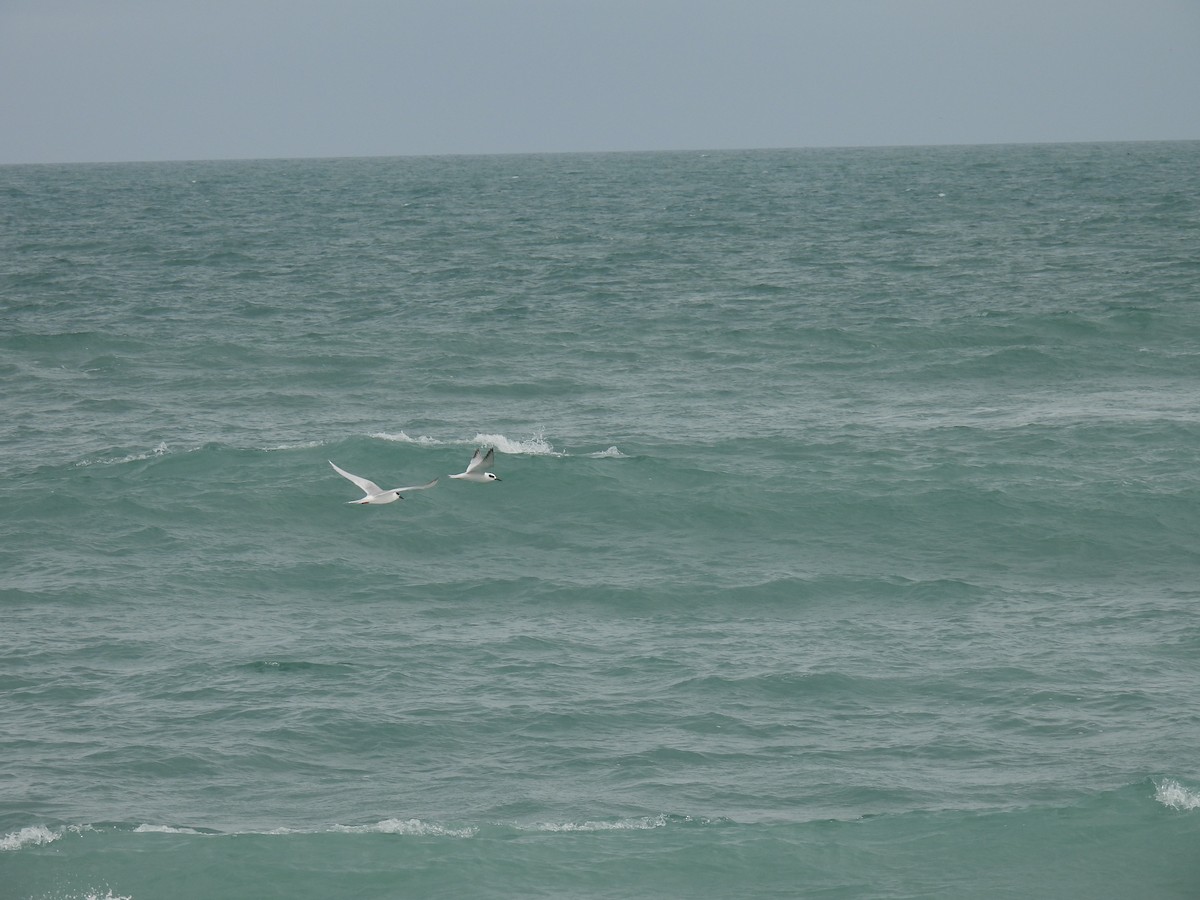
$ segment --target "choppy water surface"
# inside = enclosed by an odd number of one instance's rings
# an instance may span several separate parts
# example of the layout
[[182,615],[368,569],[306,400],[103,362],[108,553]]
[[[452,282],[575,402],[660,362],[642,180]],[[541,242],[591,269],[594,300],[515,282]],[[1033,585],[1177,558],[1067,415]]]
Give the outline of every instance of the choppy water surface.
[[[820,896],[825,897],[1192,897],[1199,891],[1200,473],[1200,184],[1200,144],[1047,146],[0,167],[0,881],[15,898]],[[442,481],[393,505],[366,507],[326,460],[387,486]],[[495,446],[497,484],[455,482],[476,446]]]

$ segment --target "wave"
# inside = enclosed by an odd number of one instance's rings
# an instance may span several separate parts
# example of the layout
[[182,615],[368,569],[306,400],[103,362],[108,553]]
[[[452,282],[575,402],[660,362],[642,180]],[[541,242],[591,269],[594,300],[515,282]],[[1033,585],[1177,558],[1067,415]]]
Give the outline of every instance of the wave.
[[[374,432],[366,435],[372,439],[428,447],[452,447],[491,446],[500,454],[557,457],[580,456],[596,459],[626,459],[631,458],[614,445],[598,451],[575,454],[557,450],[546,438],[544,432],[536,432],[526,440],[514,439],[500,433],[478,433],[469,439],[440,439],[424,435],[413,437],[401,432]],[[163,441],[148,449],[111,452],[85,457],[73,463],[74,468],[117,466],[208,450],[243,452],[275,453],[311,450],[336,444],[337,440],[312,439],[275,443],[266,443],[261,446],[246,448],[218,443],[202,443],[181,448]]]
[[509,454],[541,455],[562,457],[566,454],[555,450],[552,444],[545,439],[544,432],[536,432],[528,441],[514,441],[501,434],[477,434],[472,442],[491,447],[502,453]]
[[143,451],[134,451],[123,456],[97,457],[86,458],[75,463],[76,468],[80,468],[98,465],[120,465],[160,457],[172,452],[165,442],[161,442],[151,450]]
[[0,852],[19,850],[29,846],[38,846],[50,843],[59,839],[65,830],[54,831],[44,826],[39,825],[24,828],[6,835],[0,838]]
[[557,823],[549,822],[523,826],[517,826],[518,830],[527,831],[558,833],[623,831],[646,830],[665,827],[670,824],[695,821],[690,817],[673,817],[665,815],[610,820],[589,820],[581,822],[573,822]]
[[257,449],[261,452],[281,452],[299,450],[314,449],[323,446],[325,442],[317,440],[309,440],[262,447]]
[[462,441],[449,442],[426,436],[422,436],[415,438],[411,437],[403,431],[394,433],[384,432],[370,432],[369,437],[381,440],[427,446],[445,446],[451,444],[456,445],[470,443]]
[[223,832],[212,829],[144,823],[136,825],[71,825],[54,828],[43,825],[30,826],[0,837],[0,851],[14,851],[50,844],[68,835],[115,833],[185,835],[205,837],[222,837],[258,835],[265,836],[289,836],[327,834],[388,834],[410,836],[437,836],[461,838],[473,837],[480,830],[472,825],[459,828],[421,820],[389,818],[375,823],[360,825],[333,824],[308,828],[282,827],[272,829]]
[[[96,466],[114,466],[155,459],[176,454],[195,453],[207,450],[241,452],[246,448],[214,442],[202,443],[180,449],[161,440],[155,447],[147,450],[135,450],[128,453],[86,457],[74,463],[74,467],[81,468]],[[320,440],[301,440],[249,448],[251,452],[271,453],[315,449],[328,443]]]
[[718,824],[723,821],[699,817],[660,814],[656,816],[643,816],[526,823],[496,822],[479,825],[452,825],[415,818],[388,818],[372,823],[351,825],[337,823],[307,827],[284,826],[261,830],[253,829],[224,832],[205,828],[144,823],[136,825],[72,825],[53,828],[43,825],[30,826],[0,837],[0,851],[15,851],[50,844],[68,835],[116,833],[182,835],[204,837],[264,836],[269,837],[306,836],[329,834],[364,835],[393,835],[409,837],[438,837],[466,839],[477,837],[482,830],[523,833],[589,833],[650,830],[668,827]]
[[498,453],[514,455],[520,454],[529,455],[563,456],[567,454],[555,450],[545,438],[544,432],[536,432],[527,441],[513,440],[502,434],[486,433],[478,433],[469,440],[456,439],[442,440],[427,436],[411,437],[403,431],[395,433],[381,432],[371,433],[370,437],[390,441],[427,446],[472,446],[477,445],[492,446]]
[[301,835],[325,833],[354,834],[384,834],[408,836],[429,836],[467,838],[475,836],[478,832],[478,828],[472,826],[456,828],[417,819],[402,819],[390,818],[376,823],[363,825],[347,825],[335,824],[317,829],[281,828],[262,833],[272,835]]
[[[375,432],[367,435],[375,439],[430,447],[460,446],[491,446],[500,454],[563,457],[574,455],[563,451],[559,451],[546,439],[544,430],[538,430],[528,440],[518,440],[499,433],[476,433],[472,439],[440,439],[425,435],[413,437],[404,432]],[[591,458],[629,458],[614,445],[604,450],[583,454]]]
[[1174,780],[1168,779],[1156,784],[1155,800],[1172,809],[1187,811],[1200,809],[1200,792],[1190,790]]
[[177,834],[192,835],[211,834],[211,832],[193,828],[162,825],[142,824],[132,829],[133,833]]

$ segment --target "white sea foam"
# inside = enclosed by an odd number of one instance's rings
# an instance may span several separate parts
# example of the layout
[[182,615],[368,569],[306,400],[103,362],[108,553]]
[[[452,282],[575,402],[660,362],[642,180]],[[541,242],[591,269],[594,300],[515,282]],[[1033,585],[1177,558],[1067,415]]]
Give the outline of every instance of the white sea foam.
[[545,438],[544,432],[536,432],[526,441],[512,439],[502,434],[490,433],[477,433],[472,439],[442,440],[426,436],[412,437],[401,431],[396,433],[378,432],[369,436],[379,439],[428,446],[476,446],[480,445],[493,447],[498,452],[504,454],[547,455],[561,456]]
[[123,457],[108,457],[90,458],[81,460],[74,465],[77,467],[86,467],[96,465],[116,465],[145,460],[161,456],[170,452],[168,446],[165,442],[161,442],[151,450],[129,454]]
[[[374,823],[358,825],[333,824],[313,827],[282,827],[265,831],[239,831],[226,834],[258,834],[272,836],[327,834],[348,834],[357,835],[374,834],[422,837],[473,838],[479,833],[479,826],[454,827],[415,818],[389,818]],[[589,833],[649,830],[665,827],[671,823],[672,817],[661,815],[608,820],[588,820],[572,822],[545,822],[510,826],[518,831],[550,833]],[[56,830],[41,825],[24,828],[0,838],[0,851],[13,851],[54,842],[69,832],[79,833],[95,830],[90,825],[75,825]],[[164,834],[221,837],[223,833],[184,827],[143,823],[131,829],[134,834]],[[1200,802],[1200,798],[1189,794],[1192,803]],[[692,821],[687,816],[681,821]]]
[[259,448],[261,452],[269,452],[311,449],[322,446],[322,441],[313,440],[300,442],[283,444]]
[[1200,793],[1187,789],[1175,780],[1165,780],[1156,785],[1155,800],[1173,809],[1186,810],[1200,809]]
[[529,830],[549,832],[596,832],[611,831],[644,830],[663,827],[668,824],[668,819],[663,814],[655,817],[643,817],[623,819],[612,821],[593,821],[558,823],[539,823],[528,827]]
[[44,826],[39,825],[24,828],[6,835],[0,838],[0,851],[16,851],[28,846],[35,846],[50,843],[62,837],[62,831],[54,831]]
[[453,828],[416,819],[402,819],[390,818],[373,824],[359,825],[349,825],[335,824],[319,829],[278,828],[264,833],[272,835],[293,835],[323,833],[364,834],[389,834],[411,836],[435,836],[465,838],[473,837],[477,832],[477,827]]
[[191,828],[168,826],[164,825],[142,824],[133,829],[134,833],[155,833],[174,834],[197,835],[204,833]]
[[369,434],[370,437],[377,439],[395,442],[406,443],[429,446],[443,446],[450,442],[443,441],[427,436],[421,436],[414,438],[408,435],[403,431],[394,433],[384,432],[377,432]]
[[501,434],[477,434],[471,443],[495,448],[497,452],[509,454],[562,456],[566,455],[556,450],[545,438],[544,432],[538,431],[526,441],[513,440]]
[[[546,439],[544,430],[537,430],[527,440],[515,439],[499,433],[477,433],[472,439],[454,439],[444,440],[425,435],[413,437],[403,431],[395,432],[376,432],[368,435],[376,439],[423,446],[483,446],[492,447],[500,454],[564,457],[569,456],[566,452],[556,450],[551,442]],[[605,450],[587,454],[590,458],[626,458],[616,446],[611,446]]]
[[451,828],[435,823],[425,822],[415,818],[406,820],[390,818],[371,825],[354,826],[334,825],[328,830],[343,833],[372,833],[414,836],[440,836],[465,838],[474,836],[478,829],[472,827],[462,828]]

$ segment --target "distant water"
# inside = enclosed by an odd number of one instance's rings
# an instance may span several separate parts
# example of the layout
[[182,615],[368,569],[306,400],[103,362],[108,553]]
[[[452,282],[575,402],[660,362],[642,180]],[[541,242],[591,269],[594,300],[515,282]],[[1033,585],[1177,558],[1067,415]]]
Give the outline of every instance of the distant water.
[[[1200,888],[1200,143],[0,167],[0,896],[38,900],[97,898],[1197,898]],[[390,506],[364,507],[326,460],[390,486],[443,480]],[[476,446],[495,446],[498,484],[454,482]]]

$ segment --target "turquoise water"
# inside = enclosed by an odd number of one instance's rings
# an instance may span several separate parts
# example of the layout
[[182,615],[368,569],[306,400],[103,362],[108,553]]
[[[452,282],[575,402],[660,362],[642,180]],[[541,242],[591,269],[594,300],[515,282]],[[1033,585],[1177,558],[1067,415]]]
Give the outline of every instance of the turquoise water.
[[[1196,897],[1200,891],[1200,143],[1178,143],[0,167],[0,896],[17,898],[786,897]],[[364,507],[327,460],[388,486],[441,482],[396,504]],[[479,446],[495,447],[497,484],[453,481]]]

